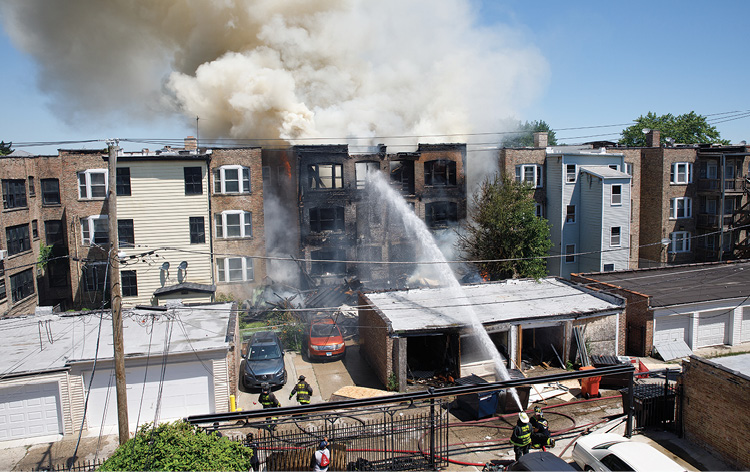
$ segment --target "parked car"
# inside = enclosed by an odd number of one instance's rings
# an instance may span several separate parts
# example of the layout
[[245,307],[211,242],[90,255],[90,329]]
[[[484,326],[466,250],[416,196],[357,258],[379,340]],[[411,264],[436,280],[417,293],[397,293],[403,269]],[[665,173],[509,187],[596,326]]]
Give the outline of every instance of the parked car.
[[525,454],[517,461],[508,466],[505,470],[516,471],[575,471],[576,469],[564,460],[549,452],[542,451]]
[[277,334],[271,331],[261,331],[253,334],[248,343],[243,374],[243,384],[246,390],[260,387],[265,383],[272,387],[285,385],[287,378],[287,372],[285,366],[283,348]]
[[308,328],[306,343],[307,347],[307,352],[309,359],[336,359],[343,358],[346,352],[344,339],[338,326],[332,318],[315,318],[311,322]]
[[574,460],[583,470],[606,471],[683,471],[687,470],[650,445],[625,438],[616,434],[605,433],[603,434],[592,434],[582,437],[576,442],[572,454]]

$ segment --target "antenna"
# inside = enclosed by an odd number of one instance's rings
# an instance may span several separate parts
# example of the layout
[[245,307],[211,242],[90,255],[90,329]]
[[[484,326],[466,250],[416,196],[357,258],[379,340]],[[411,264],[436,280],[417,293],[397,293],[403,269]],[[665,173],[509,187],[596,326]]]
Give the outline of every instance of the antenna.
[[196,116],[196,147],[200,147],[198,146],[199,140],[199,116]]

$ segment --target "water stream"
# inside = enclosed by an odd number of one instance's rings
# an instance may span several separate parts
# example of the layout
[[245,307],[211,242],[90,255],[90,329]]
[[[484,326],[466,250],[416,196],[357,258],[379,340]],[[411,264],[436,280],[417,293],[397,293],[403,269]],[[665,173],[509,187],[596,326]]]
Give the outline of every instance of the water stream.
[[[435,264],[423,265],[423,271],[430,271],[430,277],[438,280],[445,293],[445,300],[456,306],[457,319],[468,321],[486,359],[493,361],[496,377],[505,380],[510,380],[503,356],[499,353],[479,319],[464,291],[439,248],[432,234],[423,220],[418,217],[400,194],[392,188],[380,172],[368,172],[368,187],[376,192],[381,201],[386,201],[390,205],[390,209],[397,212],[408,234],[414,235],[419,248],[422,252],[422,260],[426,262],[436,262]],[[520,400],[515,389],[511,388],[510,391],[518,407],[519,411],[523,410]]]

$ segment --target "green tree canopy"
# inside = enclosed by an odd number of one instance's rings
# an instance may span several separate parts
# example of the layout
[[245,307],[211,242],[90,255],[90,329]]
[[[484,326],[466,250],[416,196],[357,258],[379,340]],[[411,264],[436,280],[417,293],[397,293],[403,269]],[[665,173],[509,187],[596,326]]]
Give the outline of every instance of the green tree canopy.
[[551,246],[550,231],[547,220],[536,216],[535,203],[531,196],[533,190],[529,185],[514,181],[508,175],[485,180],[473,198],[474,204],[470,212],[470,217],[463,226],[464,231],[460,234],[457,243],[464,260],[482,260],[515,259],[501,262],[482,262],[474,264],[481,274],[486,274],[492,280],[529,277],[538,278],[547,276],[546,261],[543,257],[547,255]]
[[688,144],[707,144],[711,143],[722,144],[729,144],[728,140],[721,139],[719,131],[713,126],[709,125],[705,117],[692,112],[677,116],[670,114],[658,116],[654,112],[649,112],[635,120],[635,124],[623,130],[619,143],[633,147],[643,147],[647,146],[644,129],[660,130],[660,144],[666,143],[666,138],[673,138],[675,143]]
[[5,143],[4,141],[0,141],[0,155],[7,155],[13,152],[13,149],[11,148],[12,144],[12,142]]
[[135,436],[119,446],[113,455],[102,464],[98,470],[106,471],[247,471],[250,466],[251,450],[238,442],[213,434],[207,434],[198,428],[183,421],[178,421],[173,423],[163,423],[155,427],[147,423],[139,428]]
[[502,145],[505,147],[532,147],[534,144],[533,137],[533,133],[538,132],[548,132],[548,145],[557,145],[556,134],[544,120],[537,120],[535,121],[518,122],[517,131],[512,134],[507,135],[503,140]]

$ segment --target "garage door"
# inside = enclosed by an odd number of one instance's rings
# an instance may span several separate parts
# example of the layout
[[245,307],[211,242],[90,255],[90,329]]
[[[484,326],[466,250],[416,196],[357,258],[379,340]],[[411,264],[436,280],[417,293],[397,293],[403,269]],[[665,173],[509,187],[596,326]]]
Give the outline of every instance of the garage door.
[[655,318],[654,323],[654,343],[664,343],[679,340],[683,340],[690,347],[690,327],[692,323],[691,315],[682,315],[674,315]]
[[0,441],[58,434],[62,433],[61,413],[58,383],[54,382],[36,384],[29,384],[17,387],[0,388]]
[[750,307],[743,307],[743,316],[741,324],[740,342],[750,342]]
[[[205,366],[199,362],[188,362],[184,363],[171,363],[167,365],[163,384],[161,381],[161,363],[151,364],[147,370],[145,366],[126,369],[128,412],[128,418],[132,432],[138,424],[155,421],[160,388],[161,384],[161,396],[160,409],[158,418],[160,422],[177,420],[187,416],[214,412],[213,381],[206,370],[211,368],[211,362],[205,362]],[[114,370],[96,371],[92,385],[87,416],[88,428],[117,425],[116,392],[114,374]],[[84,374],[86,385],[88,384],[88,375]],[[144,385],[144,376],[147,372],[147,377]]]
[[711,312],[704,312],[700,313],[699,318],[696,346],[698,348],[717,345],[726,344],[728,340],[729,328],[729,312],[726,310],[719,310]]

